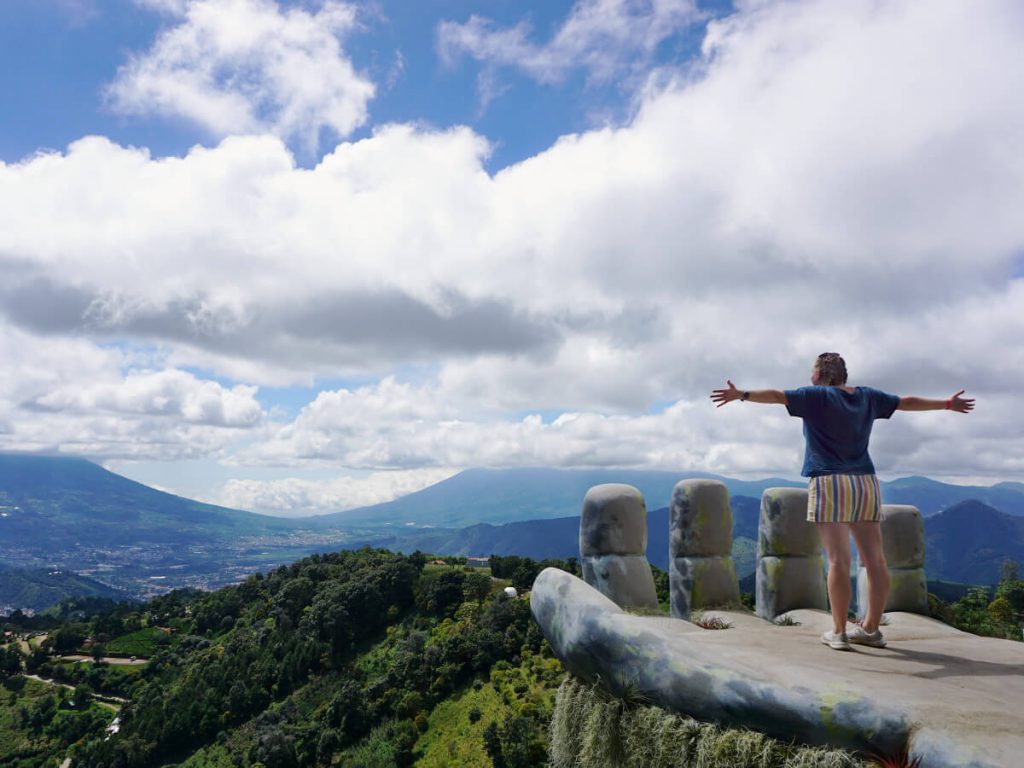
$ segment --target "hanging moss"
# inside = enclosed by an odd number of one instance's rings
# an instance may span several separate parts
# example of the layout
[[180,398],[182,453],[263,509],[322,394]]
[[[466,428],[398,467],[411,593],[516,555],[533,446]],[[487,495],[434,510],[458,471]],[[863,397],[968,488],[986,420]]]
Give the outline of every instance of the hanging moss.
[[611,765],[626,768],[797,768],[862,768],[867,765],[848,752],[836,749],[814,748],[785,743],[754,731],[734,728],[726,729],[673,714],[654,706],[631,705],[596,686],[588,686],[568,676],[558,691],[551,726],[550,768],[606,768]]

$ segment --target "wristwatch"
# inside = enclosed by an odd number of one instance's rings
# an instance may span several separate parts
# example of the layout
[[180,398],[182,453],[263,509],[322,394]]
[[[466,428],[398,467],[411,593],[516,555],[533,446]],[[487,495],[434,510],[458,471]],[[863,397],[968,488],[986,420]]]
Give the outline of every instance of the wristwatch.
[[744,391],[741,396],[741,401],[746,401],[748,400],[750,396],[750,392],[748,391]]

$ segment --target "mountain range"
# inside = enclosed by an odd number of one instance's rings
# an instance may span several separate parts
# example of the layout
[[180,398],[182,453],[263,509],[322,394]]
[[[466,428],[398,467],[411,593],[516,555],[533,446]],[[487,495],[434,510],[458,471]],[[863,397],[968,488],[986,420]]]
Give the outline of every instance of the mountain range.
[[[735,530],[734,554],[739,570],[752,568],[760,494],[768,487],[804,485],[800,482],[778,478],[745,481],[699,473],[626,470],[565,470],[553,469],[467,470],[433,486],[386,503],[323,516],[284,519],[210,505],[153,489],[78,458],[0,454],[0,563],[10,568],[70,571],[142,598],[178,587],[214,588],[317,552],[332,551],[365,543],[407,552],[416,549],[441,554],[518,554],[539,559],[577,555],[578,516],[584,495],[593,484],[626,482],[642,490],[649,507],[649,557],[654,564],[667,569],[668,502],[675,483],[689,477],[713,477],[725,483],[731,493]],[[929,544],[929,577],[988,583],[997,578],[999,565],[1006,556],[1022,561],[1020,524],[1024,524],[1024,483],[1003,483],[990,487],[949,485],[920,476],[881,483],[886,502],[915,504],[926,515]]]
[[[926,570],[929,579],[966,584],[992,585],[998,581],[1003,562],[1008,559],[1024,564],[1024,517],[1006,514],[978,501],[961,501],[937,514],[925,518]],[[527,556],[536,559],[564,559],[578,556],[579,515],[570,517],[516,522],[503,525],[480,524],[460,529],[420,530],[370,539],[363,543],[408,553],[416,550],[462,556],[486,554]],[[756,559],[757,533],[760,501],[751,497],[733,496],[731,500],[734,522],[733,557],[740,580],[753,575]],[[649,511],[647,556],[652,565],[668,570],[668,507]]]
[[[496,524],[531,519],[545,519],[578,515],[586,491],[594,485],[613,482],[628,483],[643,492],[649,510],[668,505],[675,484],[683,479],[708,478],[724,482],[731,496],[759,497],[769,487],[806,487],[806,482],[774,477],[760,480],[744,481],[707,473],[605,469],[583,470],[549,469],[469,469],[432,486],[391,501],[305,520],[315,525],[344,526],[355,524],[425,525],[452,528],[484,523]],[[924,477],[913,476],[880,483],[886,503],[913,504],[927,517],[962,501],[976,500],[1012,515],[1024,515],[1024,483],[1002,483],[991,486],[963,486],[944,483]]]
[[82,574],[141,597],[183,586],[210,588],[237,581],[251,571],[295,560],[322,546],[339,547],[346,537],[342,532],[313,531],[293,521],[215,506],[169,494],[116,475],[91,462],[79,458],[0,454],[0,563],[23,569],[45,568]]

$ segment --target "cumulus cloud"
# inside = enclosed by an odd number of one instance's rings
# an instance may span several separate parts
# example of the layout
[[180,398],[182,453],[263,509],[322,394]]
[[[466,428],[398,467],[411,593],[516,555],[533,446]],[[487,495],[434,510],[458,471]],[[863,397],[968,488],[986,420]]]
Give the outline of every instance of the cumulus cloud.
[[[799,424],[768,408],[711,408],[705,394],[728,376],[750,388],[805,383],[813,356],[829,348],[845,353],[854,379],[904,394],[946,396],[963,386],[980,397],[975,415],[909,415],[879,428],[879,465],[930,474],[1017,476],[1022,420],[1009,404],[1024,373],[1024,283],[1018,261],[1024,245],[1024,75],[1017,51],[1024,15],[1016,2],[890,4],[863,2],[750,3],[710,27],[700,61],[690,76],[649,92],[630,124],[563,137],[544,152],[490,175],[485,169],[489,141],[468,129],[386,125],[364,140],[340,144],[314,168],[298,169],[285,142],[271,135],[234,137],[178,158],[160,158],[93,136],[66,149],[0,167],[0,252],[5,272],[0,311],[11,334],[96,354],[90,365],[107,372],[110,341],[159,346],[168,368],[201,368],[252,386],[356,377],[367,386],[333,386],[286,423],[262,423],[233,461],[292,466],[330,462],[369,469],[548,464],[566,466],[630,465],[791,474],[799,467]],[[40,412],[20,406],[46,396],[77,414],[80,446],[193,439],[158,427],[151,438],[134,432],[149,417],[98,408],[111,400],[92,393],[97,429],[90,443],[83,402],[69,395],[74,377],[48,378],[40,361],[31,387],[12,381],[0,423],[25,436]],[[227,455],[227,428],[178,420],[206,436],[180,449]]]
[[[322,393],[292,421],[271,430],[266,439],[236,454],[232,462],[280,467],[341,466],[369,469],[404,467],[450,472],[449,467],[607,467],[705,471],[743,477],[796,476],[802,463],[801,422],[780,409],[737,404],[715,410],[706,394],[674,402],[652,413],[612,415],[594,412],[564,412],[552,419],[533,413],[517,419],[499,411],[477,412],[473,418],[450,405],[446,394],[433,387],[413,387],[386,380],[379,385]],[[1017,454],[1006,452],[1007,441],[1017,439],[1018,424],[1005,418],[1006,409],[1012,407],[1012,395],[994,394],[983,398],[984,408],[969,417],[940,412],[918,414],[898,412],[890,421],[877,422],[872,454],[883,477],[919,474],[981,482],[1019,476],[1024,464]],[[268,484],[241,484],[270,494],[303,494],[316,483],[274,481]],[[264,503],[262,509],[293,508],[283,501]],[[310,500],[292,506],[316,506]]]
[[119,70],[107,93],[111,108],[123,114],[181,117],[199,124],[217,136],[268,131],[287,138],[297,138],[310,150],[317,146],[322,128],[344,137],[366,121],[368,101],[374,96],[376,86],[356,70],[339,42],[357,26],[355,5],[328,0],[314,13],[298,8],[281,8],[272,0],[144,0],[144,4],[171,16],[173,24],[162,31],[150,49],[135,55]]
[[464,54],[495,67],[517,68],[540,82],[549,84],[561,82],[571,70],[583,69],[593,82],[606,82],[617,76],[634,72],[649,65],[656,50],[661,43],[702,18],[694,0],[577,0],[569,14],[547,42],[541,44],[531,41],[532,27],[525,21],[510,27],[499,27],[486,17],[474,15],[464,23],[445,21],[437,27],[437,50],[443,61],[452,63]]
[[215,502],[225,506],[279,516],[298,517],[331,513],[385,502],[422,489],[450,477],[455,471],[446,469],[376,471],[365,477],[343,477],[331,480],[309,480],[293,478],[278,480],[229,480]]
[[97,458],[123,458],[165,460],[220,457],[262,428],[264,412],[255,398],[256,387],[244,385],[228,387],[184,371],[169,369],[145,371],[131,369],[142,362],[161,362],[144,352],[137,354],[123,347],[100,347],[83,338],[39,336],[0,325],[0,359],[18,362],[0,368],[0,450],[79,454]]
[[309,295],[300,303],[269,297],[257,307],[222,303],[207,295],[149,300],[120,293],[104,293],[35,276],[20,280],[13,276],[0,290],[0,312],[16,325],[36,332],[53,334],[87,332],[98,336],[146,338],[184,344],[219,355],[304,366],[367,368],[371,366],[433,360],[438,355],[472,355],[482,353],[523,353],[541,350],[557,342],[558,332],[552,321],[530,316],[506,300],[468,300],[450,292],[443,307],[435,307],[398,290],[359,291],[337,290]]
[[168,416],[186,423],[225,427],[248,428],[258,425],[263,415],[262,408],[255,398],[256,387],[239,385],[229,389],[216,382],[199,380],[193,373],[175,370],[131,372],[120,382],[76,384],[52,390],[29,401],[27,405],[35,410],[77,413],[110,412],[131,415]]

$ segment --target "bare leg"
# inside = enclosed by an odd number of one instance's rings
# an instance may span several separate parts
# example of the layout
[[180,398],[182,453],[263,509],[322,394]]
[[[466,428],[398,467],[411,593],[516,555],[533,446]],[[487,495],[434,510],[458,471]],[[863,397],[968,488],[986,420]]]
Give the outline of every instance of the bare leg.
[[889,591],[890,579],[882,542],[881,527],[878,522],[857,522],[850,525],[861,560],[867,572],[868,582],[868,603],[862,626],[866,632],[873,633],[878,629]]
[[851,563],[851,553],[849,540],[850,523],[818,523],[817,527],[829,561],[829,567],[827,584],[829,600],[834,624],[834,632],[838,634],[845,633],[851,595],[850,567]]

